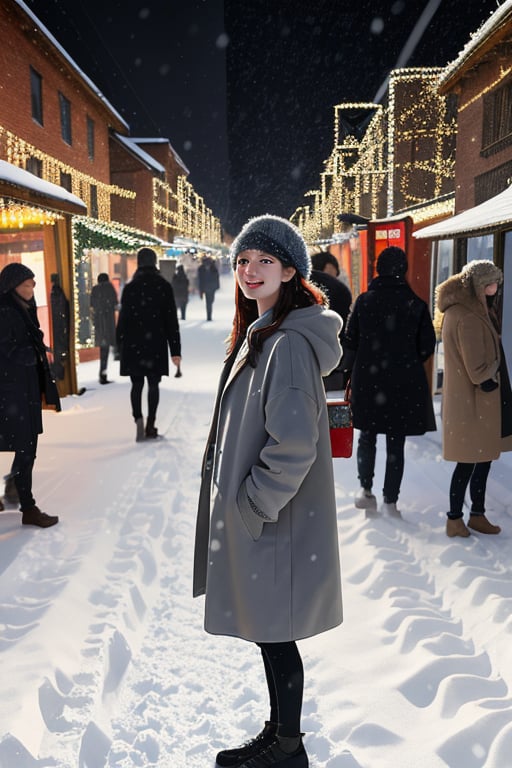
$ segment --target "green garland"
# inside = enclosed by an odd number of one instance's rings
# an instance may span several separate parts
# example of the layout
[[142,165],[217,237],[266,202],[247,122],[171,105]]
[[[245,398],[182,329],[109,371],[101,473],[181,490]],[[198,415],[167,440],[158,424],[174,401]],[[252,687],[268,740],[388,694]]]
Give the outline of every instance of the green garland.
[[144,246],[161,246],[162,241],[154,236],[124,226],[117,223],[102,222],[95,219],[88,219],[75,217],[73,221],[73,237],[75,245],[75,253],[80,256],[85,249],[97,249],[109,251],[135,251]]

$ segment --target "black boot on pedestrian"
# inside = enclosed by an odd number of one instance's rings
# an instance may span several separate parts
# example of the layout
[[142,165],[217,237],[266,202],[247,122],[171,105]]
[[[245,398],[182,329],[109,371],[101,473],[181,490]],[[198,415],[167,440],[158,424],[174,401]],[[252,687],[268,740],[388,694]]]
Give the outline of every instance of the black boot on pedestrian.
[[277,724],[270,721],[266,721],[263,730],[254,738],[235,748],[224,750],[218,753],[216,759],[216,765],[220,768],[236,768],[249,758],[257,754],[271,744],[275,739],[277,728]]
[[112,381],[107,379],[107,374],[105,373],[101,373],[99,379],[99,383],[103,385],[113,383]]
[[146,439],[153,439],[158,438],[158,433],[157,429],[154,424],[154,419],[148,419],[146,425],[145,431],[145,435]]
[[309,764],[308,758],[303,745],[301,736],[295,737],[281,737],[277,736],[271,744],[256,755],[239,764],[238,768],[308,768]]
[[22,525],[31,525],[43,528],[51,527],[59,522],[58,516],[51,516],[44,513],[36,506],[33,506],[32,508],[22,511]]
[[136,442],[141,442],[145,440],[144,425],[143,418],[142,416],[135,419],[136,427]]
[[14,481],[14,477],[10,476],[5,476],[4,501],[11,505],[15,505],[19,504],[19,497],[17,489]]

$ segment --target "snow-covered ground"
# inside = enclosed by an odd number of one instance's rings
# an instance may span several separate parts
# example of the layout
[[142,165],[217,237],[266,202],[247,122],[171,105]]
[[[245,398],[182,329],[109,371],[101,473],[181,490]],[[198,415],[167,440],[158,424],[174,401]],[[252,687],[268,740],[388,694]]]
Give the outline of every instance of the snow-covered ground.
[[[217,749],[238,743],[258,731],[269,712],[259,650],[242,640],[208,636],[202,629],[203,600],[191,598],[192,553],[201,456],[232,313],[232,279],[224,275],[214,308],[214,322],[206,323],[203,303],[193,296],[183,328],[183,377],[163,380],[158,426],[165,439],[136,445],[129,407],[129,383],[118,376],[118,364],[110,361],[111,386],[97,385],[97,362],[80,365],[79,377],[86,394],[64,399],[62,414],[47,412],[35,472],[35,495],[43,511],[60,516],[61,524],[49,529],[22,528],[16,508],[0,513],[0,660],[3,686],[0,702],[0,768],[133,768],[211,768]],[[491,467],[489,517],[503,527],[501,536],[448,540],[444,531],[451,466],[441,459],[439,433],[407,440],[405,476],[400,500],[404,520],[368,519],[352,505],[358,485],[354,458],[335,460],[345,617],[342,627],[300,643],[306,674],[303,727],[311,768],[510,768],[512,762],[512,560],[511,555],[512,457],[504,456]],[[376,489],[382,487],[383,445],[379,443]],[[8,470],[11,456],[0,453],[0,473]]]

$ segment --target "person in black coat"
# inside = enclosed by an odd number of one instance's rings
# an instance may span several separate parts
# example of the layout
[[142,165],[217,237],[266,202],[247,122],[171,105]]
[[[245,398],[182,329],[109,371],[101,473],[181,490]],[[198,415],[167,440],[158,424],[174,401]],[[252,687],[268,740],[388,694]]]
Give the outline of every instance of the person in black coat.
[[354,500],[356,507],[364,509],[371,515],[378,508],[372,490],[376,452],[377,434],[386,434],[386,465],[384,482],[382,511],[393,516],[400,516],[396,506],[404,469],[404,448],[406,435],[420,435],[436,429],[431,394],[424,365],[435,349],[436,337],[427,304],[414,293],[405,280],[408,265],[405,251],[396,247],[388,247],[380,253],[377,263],[377,277],[372,280],[367,290],[356,299],[343,336],[344,368],[351,373],[351,397],[354,427],[360,430],[357,451],[358,476],[362,487]]
[[32,475],[37,449],[38,435],[43,432],[42,415],[42,401],[60,411],[60,401],[56,385],[51,375],[42,333],[39,326],[34,295],[35,280],[33,271],[21,263],[10,263],[4,267],[0,274],[0,451],[15,453],[10,474],[16,489],[22,514],[22,524],[47,528],[56,524],[59,518],[42,512],[36,504],[32,491]]
[[[159,385],[162,375],[169,375],[168,346],[173,364],[179,369],[181,361],[181,347],[179,327],[174,296],[172,286],[160,273],[156,266],[157,258],[155,251],[149,248],[141,248],[137,255],[137,269],[132,279],[123,290],[116,334],[120,359],[120,375],[131,377],[131,407],[136,426],[136,441],[158,437],[155,421],[159,398]],[[148,384],[148,412],[145,430],[143,425],[142,406],[142,394],[145,378]]]
[[97,283],[91,290],[90,303],[94,325],[96,346],[100,347],[100,360],[99,381],[101,385],[111,383],[107,377],[108,356],[110,347],[115,347],[116,341],[116,332],[115,313],[118,302],[117,293],[107,273],[99,273]]
[[186,309],[189,298],[189,280],[184,269],[183,265],[178,265],[172,279],[172,285],[176,304],[180,311],[182,320],[186,320]]
[[214,261],[211,257],[204,257],[197,273],[200,298],[205,297],[206,307],[207,321],[212,321],[212,310],[215,294],[219,287],[219,275],[217,267]]
[[[329,302],[329,308],[338,313],[344,322],[340,334],[340,340],[343,345],[343,333],[352,303],[352,295],[350,289],[332,273],[339,274],[339,266],[336,258],[329,252],[321,252],[312,255],[311,260],[313,268],[310,280],[324,290]],[[323,379],[326,391],[345,389],[347,374],[340,366]]]

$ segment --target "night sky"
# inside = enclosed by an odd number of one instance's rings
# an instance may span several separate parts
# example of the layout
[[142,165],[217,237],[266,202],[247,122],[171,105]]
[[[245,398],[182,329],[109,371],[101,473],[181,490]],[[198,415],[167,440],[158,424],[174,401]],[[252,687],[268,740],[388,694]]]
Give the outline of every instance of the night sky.
[[[455,58],[471,36],[498,6],[497,0],[258,0],[92,0],[24,0],[130,125],[132,136],[166,136],[191,172],[188,178],[228,232],[235,234],[249,216],[268,212],[288,217],[303,201],[304,192],[319,185],[320,173],[333,145],[333,105],[343,102],[373,102],[390,70],[397,66],[443,66]],[[408,59],[398,60],[416,24],[419,41]]]

